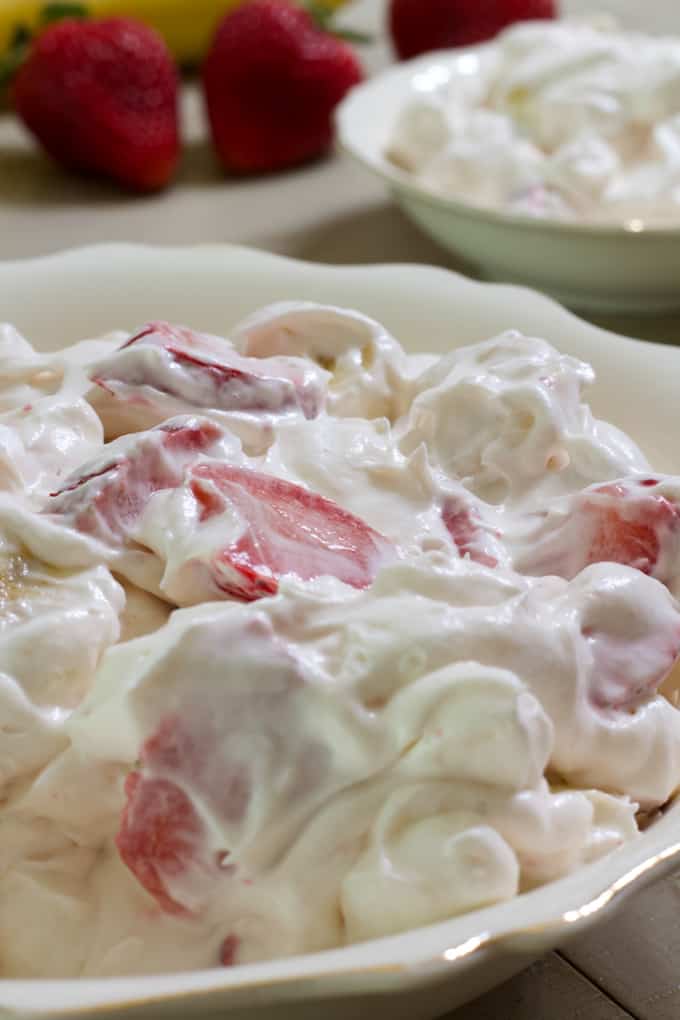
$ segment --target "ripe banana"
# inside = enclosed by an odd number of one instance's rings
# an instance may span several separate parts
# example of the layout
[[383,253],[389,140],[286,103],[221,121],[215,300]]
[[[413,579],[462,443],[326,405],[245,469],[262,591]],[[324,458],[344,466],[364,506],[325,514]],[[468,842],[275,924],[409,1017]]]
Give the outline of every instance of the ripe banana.
[[[181,65],[195,65],[200,62],[206,51],[218,20],[245,0],[82,0],[82,5],[90,16],[98,17],[117,16],[136,17],[154,26],[165,38],[171,51]],[[47,0],[0,0],[0,54],[5,53],[9,47],[19,24],[33,30],[38,25]],[[341,6],[347,0],[316,0],[316,6],[331,10]]]

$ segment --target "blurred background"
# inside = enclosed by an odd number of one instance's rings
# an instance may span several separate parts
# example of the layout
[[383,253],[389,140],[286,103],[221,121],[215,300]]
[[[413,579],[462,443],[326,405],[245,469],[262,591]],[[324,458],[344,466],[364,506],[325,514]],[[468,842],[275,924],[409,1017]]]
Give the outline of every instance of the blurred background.
[[[0,112],[0,259],[22,258],[101,241],[132,241],[166,245],[211,242],[239,243],[308,260],[335,263],[423,262],[468,271],[468,267],[440,248],[403,217],[380,181],[368,174],[349,157],[335,150],[321,159],[281,172],[245,177],[225,175],[212,145],[197,79],[184,78],[181,89],[181,125],[184,145],[178,171],[170,187],[154,194],[132,194],[105,180],[78,177],[49,161],[11,111]],[[680,0],[561,0],[561,11],[569,15],[603,10],[618,17],[623,25],[658,33],[680,32]],[[386,0],[354,0],[340,6],[335,22],[369,34],[371,42],[355,47],[368,76],[395,60],[385,27]],[[600,316],[592,320],[623,333],[664,341],[680,342],[680,317],[661,320]],[[193,12],[213,0],[186,0],[186,7]],[[133,11],[141,0],[120,0]]]
[[568,14],[572,13],[579,14],[592,11],[605,11],[619,17],[630,27],[649,32],[665,33],[680,31],[680,4],[675,0],[614,0],[601,0],[589,3],[585,0],[563,0],[563,10]]
[[[332,262],[423,261],[452,266],[451,259],[414,229],[391,204],[385,190],[346,157],[339,154],[285,173],[250,179],[226,178],[214,156],[198,89],[190,80],[182,90],[182,123],[185,147],[176,181],[168,191],[147,196],[127,195],[105,181],[84,179],[68,174],[45,158],[17,120],[8,112],[0,113],[0,258],[26,257],[97,241],[124,240],[165,244],[232,241],[310,259]],[[680,3],[676,0],[601,0],[595,5],[587,0],[562,0],[562,9],[569,14],[600,9],[616,14],[626,23],[650,31],[680,31]],[[354,0],[340,10],[338,22],[371,34],[374,41],[357,49],[369,75],[394,60],[384,26],[386,0]],[[194,10],[194,0],[186,0],[186,7]]]

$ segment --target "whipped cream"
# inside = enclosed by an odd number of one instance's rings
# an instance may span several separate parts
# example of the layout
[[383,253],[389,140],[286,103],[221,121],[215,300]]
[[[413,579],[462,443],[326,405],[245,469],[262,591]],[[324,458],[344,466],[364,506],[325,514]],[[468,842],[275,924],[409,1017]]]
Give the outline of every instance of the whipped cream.
[[635,219],[658,225],[680,222],[680,39],[620,31],[609,22],[572,21],[522,23],[506,30],[483,50],[472,74],[466,58],[441,65],[441,74],[423,72],[413,77],[413,96],[400,111],[387,148],[387,157],[432,190],[481,206],[541,218],[619,223]]
[[[7,931],[0,968],[5,977],[98,976],[232,965],[334,947],[423,925],[508,899],[572,872],[638,836],[638,819],[666,803],[680,788],[680,724],[672,673],[680,644],[680,480],[655,473],[632,439],[594,417],[582,399],[593,370],[544,341],[512,331],[440,357],[407,354],[381,325],[352,310],[292,302],[261,310],[222,339],[160,322],[44,356],[7,327],[1,333],[0,414],[7,416],[6,469],[0,478],[0,708],[7,723],[0,730],[0,932]],[[27,403],[43,410],[24,433],[18,414]]]

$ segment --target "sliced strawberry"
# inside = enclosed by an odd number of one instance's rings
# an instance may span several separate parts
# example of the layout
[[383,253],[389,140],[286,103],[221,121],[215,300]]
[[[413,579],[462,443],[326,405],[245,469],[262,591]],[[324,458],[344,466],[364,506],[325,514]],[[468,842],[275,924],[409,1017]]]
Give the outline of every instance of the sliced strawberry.
[[[308,735],[298,702],[305,689],[305,671],[289,645],[277,636],[265,615],[252,613],[245,617],[238,609],[233,613],[187,624],[180,641],[170,642],[143,679],[145,697],[136,706],[138,723],[152,730],[139,751],[139,761],[125,784],[126,800],[116,841],[122,860],[166,913],[198,914],[209,904],[217,883],[238,881],[240,887],[253,881],[240,856],[263,823],[262,802],[253,792],[275,796],[282,812],[274,828],[290,822],[291,837],[320,796],[331,766],[328,754],[319,754],[319,740]],[[168,712],[164,706],[171,701],[175,709]]]
[[190,470],[191,490],[201,506],[204,521],[227,508],[241,519],[244,529],[236,540],[216,553],[211,564],[212,580],[219,590],[236,597],[251,600],[277,591],[279,578],[285,574],[293,574],[305,580],[325,575],[333,576],[357,588],[364,588],[371,584],[382,561],[393,555],[392,545],[363,521],[331,501],[290,482],[254,471],[218,463],[203,463]]
[[680,654],[680,629],[665,635],[652,635],[644,639],[615,643],[608,637],[586,629],[584,634],[590,645],[595,664],[590,691],[592,703],[599,708],[610,709],[633,709],[656,692],[671,671]]
[[589,488],[572,499],[567,514],[554,518],[548,510],[535,515],[542,533],[516,562],[516,567],[522,572],[538,575],[553,574],[571,580],[588,565],[603,562],[613,562],[633,567],[665,583],[670,583],[675,565],[678,541],[680,537],[680,508],[656,490],[659,479],[645,478],[625,480]]
[[219,954],[219,961],[222,966],[232,966],[236,964],[238,952],[240,947],[240,939],[234,934],[230,934],[224,938],[221,944]]
[[585,553],[585,563],[608,562],[623,563],[655,576],[664,544],[677,532],[680,525],[680,510],[662,495],[657,495],[650,491],[649,479],[645,479],[638,488],[622,483],[600,486],[584,496],[580,510],[586,517],[590,538],[589,545]]
[[[309,419],[319,415],[325,400],[325,375],[314,365],[299,358],[247,358],[237,353],[228,342],[163,322],[149,324],[123,344],[117,353],[91,366],[92,381],[114,398],[130,403],[144,402],[153,411],[149,389],[183,402],[190,408],[209,408],[228,411],[276,414],[299,410]],[[142,387],[147,391],[136,395],[133,389]]]
[[201,453],[209,450],[222,435],[221,429],[211,422],[195,419],[189,419],[178,423],[169,423],[140,435],[127,453],[115,456],[109,464],[85,470],[78,476],[52,495],[45,512],[67,518],[77,530],[90,534],[108,543],[121,544],[141,514],[151,495],[159,490],[176,487],[182,483],[187,466]]
[[[210,791],[210,781],[214,782],[211,767],[214,750],[210,725],[203,719],[200,708],[188,716],[170,715],[164,717],[155,733],[146,740],[140,752],[138,770],[128,774],[125,786],[126,802],[116,843],[123,860],[144,887],[167,913],[186,913],[188,908],[167,887],[174,881],[194,876],[199,872],[206,874],[219,870],[217,862],[208,860],[205,828],[181,782]],[[215,792],[219,803],[224,807],[225,795],[220,782]]]
[[680,653],[680,623],[675,601],[661,585],[630,568],[613,567],[609,564],[605,567],[591,566],[575,585],[586,585],[587,597],[580,594],[578,610],[582,633],[587,642],[593,662],[588,670],[590,699],[593,705],[601,709],[632,710],[656,692],[672,669]]
[[468,556],[472,561],[491,568],[498,567],[498,559],[485,551],[483,547],[483,529],[472,507],[466,505],[456,497],[448,497],[444,503],[442,509],[442,519],[461,556]]
[[61,489],[49,494],[51,498],[55,498],[77,490],[91,481],[113,472],[122,461],[115,459],[110,463],[80,475]]
[[[155,732],[145,742],[140,752],[138,769],[128,775],[125,786],[126,801],[116,842],[121,858],[145,888],[167,913],[191,913],[197,897],[178,893],[178,884],[197,892],[221,876],[233,875],[235,865],[224,866],[230,852],[224,849],[213,855],[209,853],[206,829],[190,798],[197,795],[203,798],[222,821],[237,824],[243,821],[252,792],[249,772],[237,761],[226,762],[220,758],[219,745],[226,742],[224,733],[220,733],[204,702],[205,695],[180,714],[164,716]],[[289,663],[282,659],[282,676]]]
[[203,336],[188,328],[171,324],[161,320],[148,322],[141,330],[131,336],[120,348],[121,351],[146,339],[147,344],[155,343],[155,345],[162,346],[166,340],[175,341],[180,340],[189,347],[199,347],[205,345]]
[[198,738],[187,720],[182,720],[178,715],[169,715],[164,717],[155,733],[146,740],[140,754],[140,762],[164,773],[184,772],[193,777],[204,767],[207,751],[204,741]]
[[[174,363],[188,370],[189,374],[199,375],[202,381],[209,380],[215,395],[211,405],[221,409],[267,412],[278,412],[299,408],[307,419],[317,417],[322,407],[318,393],[313,393],[302,381],[264,374],[267,366],[262,364],[263,374],[256,374],[236,365],[220,364],[168,345],[165,349]],[[245,364],[246,359],[234,354],[231,360]]]
[[196,864],[204,834],[203,825],[188,797],[174,782],[161,778],[149,778],[137,771],[128,775],[125,785],[126,801],[116,842],[121,858],[142,885],[157,901],[165,912],[177,914],[186,913],[186,908],[174,898],[168,890],[166,883],[181,876]]

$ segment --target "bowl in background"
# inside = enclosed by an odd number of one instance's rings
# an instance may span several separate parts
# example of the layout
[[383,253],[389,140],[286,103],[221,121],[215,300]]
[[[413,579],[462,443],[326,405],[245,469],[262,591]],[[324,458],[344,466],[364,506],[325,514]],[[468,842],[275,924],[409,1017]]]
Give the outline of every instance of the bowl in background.
[[430,237],[463,259],[483,278],[536,287],[571,307],[592,312],[658,314],[680,309],[680,226],[648,227],[639,219],[618,225],[539,219],[476,206],[441,194],[419,183],[412,175],[394,165],[384,154],[398,116],[404,105],[414,97],[414,87],[426,91],[447,81],[451,75],[477,76],[490,44],[428,54],[392,67],[351,90],[336,112],[340,145],[369,170],[382,179],[401,208]]

